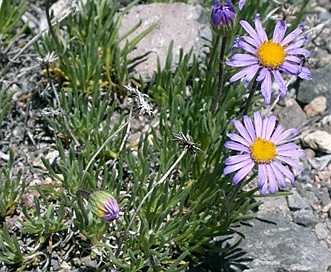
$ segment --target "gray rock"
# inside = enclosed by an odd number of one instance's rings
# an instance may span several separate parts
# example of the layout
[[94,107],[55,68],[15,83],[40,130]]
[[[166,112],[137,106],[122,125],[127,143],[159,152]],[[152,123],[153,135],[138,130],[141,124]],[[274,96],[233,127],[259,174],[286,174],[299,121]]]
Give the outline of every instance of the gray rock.
[[319,197],[320,197],[322,204],[322,206],[326,206],[330,204],[331,202],[331,200],[328,192],[324,192],[322,193],[321,193]]
[[315,195],[316,194],[310,191],[307,191],[302,194],[302,198],[311,206],[312,206],[316,205],[318,201],[318,197]]
[[311,227],[315,226],[318,222],[318,219],[314,213],[310,210],[306,210],[302,209],[293,217],[295,223],[302,225],[306,227]]
[[184,53],[188,53],[192,47],[196,55],[203,57],[203,45],[209,40],[211,40],[211,34],[209,18],[204,9],[199,5],[194,6],[182,3],[153,3],[155,4],[138,5],[133,7],[124,17],[120,28],[119,35],[122,35],[142,20],[142,25],[132,34],[128,36],[128,40],[132,39],[149,27],[155,24],[156,26],[137,46],[128,56],[132,59],[144,56],[147,60],[135,66],[133,76],[137,77],[141,76],[146,81],[150,78],[152,74],[157,68],[157,56],[159,56],[161,67],[164,67],[168,51],[169,44],[173,39],[173,66],[177,61],[179,56],[180,48],[183,48]]
[[302,104],[309,104],[315,97],[320,96],[325,96],[327,99],[327,101],[331,101],[331,93],[330,89],[331,83],[331,76],[330,78],[331,70],[331,66],[329,65],[327,66],[319,69],[313,70],[311,70],[311,75],[313,80],[309,81],[305,80],[300,82],[300,88],[298,89],[297,100]]
[[[281,271],[296,272],[302,271],[317,272],[325,271],[331,264],[331,254],[326,247],[319,244],[315,234],[312,230],[300,226],[295,224],[289,219],[276,212],[260,220],[255,219],[248,222],[253,227],[243,226],[237,230],[244,234],[245,238],[241,245],[244,252],[248,252],[245,258],[250,258],[254,261],[244,263],[250,269],[242,270],[248,272],[277,272]],[[222,271],[220,270],[212,270],[215,271]]]
[[328,238],[329,236],[328,230],[325,224],[321,223],[317,223],[319,224],[316,224],[315,228],[315,232],[319,240],[324,240]]
[[290,195],[287,197],[288,203],[289,208],[293,210],[297,210],[309,208],[309,204],[302,198],[296,190],[292,189],[291,191],[292,195]]
[[[258,209],[260,210],[258,211],[259,215],[271,214],[270,213],[278,212],[285,215],[286,213],[287,215],[290,211],[285,196],[277,196],[275,197],[267,197],[262,199],[263,204],[260,205]],[[261,201],[261,199],[257,199],[257,201]]]
[[278,116],[279,122],[282,126],[283,125],[285,129],[294,128],[299,128],[304,123],[308,120],[306,114],[302,109],[298,103],[294,99],[290,98],[291,99],[287,99],[284,101],[284,105],[282,108],[281,106],[275,107],[274,113]]

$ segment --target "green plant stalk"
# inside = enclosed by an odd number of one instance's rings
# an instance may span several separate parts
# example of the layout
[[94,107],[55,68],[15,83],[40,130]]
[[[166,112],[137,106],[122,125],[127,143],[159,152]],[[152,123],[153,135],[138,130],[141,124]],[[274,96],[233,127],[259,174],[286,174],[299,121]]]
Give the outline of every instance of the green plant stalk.
[[125,239],[128,232],[132,225],[134,220],[137,215],[143,204],[146,200],[152,193],[155,187],[163,183],[176,166],[182,159],[189,149],[185,148],[184,149],[180,155],[175,162],[171,166],[159,181],[152,186],[152,187],[147,193],[141,201],[130,221],[122,237],[119,242],[118,248],[116,254],[116,258],[119,255],[122,243]]
[[79,193],[79,189],[76,193],[76,199],[79,207],[81,211],[85,221],[86,225],[89,225],[89,221],[88,216],[87,214],[81,198]]
[[211,112],[213,115],[216,110],[219,98],[220,98],[223,88],[224,67],[224,58],[227,39],[227,37],[226,36],[222,38],[222,42],[220,54],[219,65],[219,66],[218,85],[216,95],[212,103],[211,110]]
[[250,91],[249,96],[246,103],[243,115],[247,115],[248,113],[251,101],[257,88],[258,82],[256,79],[256,77],[255,75],[253,82],[253,84]]
[[[222,210],[220,214],[220,218],[222,218],[224,215],[227,208],[229,208],[234,200],[240,189],[243,181],[240,181],[236,186],[230,197],[228,204],[228,205],[223,206]],[[258,83],[256,80],[256,76],[255,75],[254,79],[249,95],[248,99],[247,99],[243,115],[247,115],[250,105],[252,99],[257,87]]]

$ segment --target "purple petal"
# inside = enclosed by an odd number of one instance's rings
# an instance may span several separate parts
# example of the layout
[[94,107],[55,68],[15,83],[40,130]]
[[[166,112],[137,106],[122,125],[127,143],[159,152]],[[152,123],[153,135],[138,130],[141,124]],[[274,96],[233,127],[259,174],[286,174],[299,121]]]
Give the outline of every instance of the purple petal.
[[236,44],[236,46],[248,52],[254,54],[252,55],[256,55],[257,54],[257,50],[251,46],[251,45],[244,41],[242,41],[239,39]]
[[310,75],[311,73],[309,69],[304,67],[302,67],[302,70],[300,74],[299,75],[300,78],[307,80],[312,80],[311,76]]
[[247,140],[240,136],[234,133],[227,133],[227,135],[231,140],[242,144],[248,147],[252,144],[247,141]]
[[273,132],[275,128],[276,121],[277,119],[275,115],[271,115],[268,120],[267,124],[266,133],[265,139],[269,141],[270,141],[270,137]]
[[224,147],[225,147],[232,150],[245,152],[249,152],[249,148],[248,148],[245,146],[241,144],[229,141],[227,141],[226,143],[225,141]]
[[233,180],[233,184],[238,184],[241,180],[247,176],[254,166],[256,164],[252,161],[244,167],[242,168],[234,175]]
[[279,69],[282,71],[288,73],[286,74],[295,75],[299,75],[302,71],[302,67],[296,64],[293,64],[285,60],[285,62],[281,65],[280,65]]
[[266,183],[261,187],[260,188],[260,195],[264,196],[265,195],[267,191],[267,187],[268,183]]
[[285,22],[281,21],[278,21],[275,27],[272,40],[273,42],[280,43],[284,37],[285,31],[286,33],[286,27],[287,29]]
[[[240,79],[244,77],[246,78],[245,83],[249,78],[253,78],[256,72],[259,68],[259,65],[253,65],[248,67],[247,67],[235,74],[229,79],[230,84],[231,83]],[[225,63],[228,64],[228,62]]]
[[240,11],[241,10],[242,10],[243,7],[246,1],[247,0],[240,0],[239,3],[238,7]]
[[251,139],[253,140],[251,141],[255,141],[256,137],[255,131],[254,128],[252,121],[249,117],[245,115],[244,117],[243,115],[243,121],[247,131],[248,131],[249,134]]
[[265,195],[267,191],[268,185],[267,172],[266,165],[264,164],[259,164],[258,167],[258,175],[259,179],[258,184],[260,188],[260,193],[261,195]]
[[262,82],[261,87],[261,92],[264,97],[264,102],[267,106],[270,102],[271,98],[271,88],[272,84],[271,75],[269,71],[267,71],[265,78]]
[[255,28],[257,32],[261,42],[267,41],[268,39],[267,35],[263,27],[262,26],[262,22],[261,22],[259,14],[256,14],[254,21],[255,25]]
[[231,165],[239,163],[243,161],[246,161],[251,160],[250,154],[246,153],[245,154],[235,155],[228,157],[225,162],[226,165]]
[[301,170],[299,171],[303,171],[303,169],[298,163],[293,160],[283,156],[278,155],[276,158],[281,161],[295,168]]
[[280,187],[281,188],[283,189],[286,188],[286,183],[283,175],[277,166],[272,162],[271,164],[270,162],[270,165],[275,175],[276,179],[277,180]]
[[253,79],[257,72],[260,68],[259,65],[254,65],[250,66],[244,69],[246,69],[246,76],[244,78],[244,86],[247,87],[248,83]]
[[281,151],[290,151],[297,150],[298,148],[298,146],[293,143],[287,143],[276,147],[276,151],[277,153]]
[[284,130],[283,126],[279,124],[276,128],[273,134],[270,139],[270,141],[274,142],[276,144],[279,142],[275,140],[284,132]]
[[273,141],[276,145],[278,144],[287,138],[291,135],[294,134],[294,135],[298,133],[297,129],[291,128],[293,129],[289,129],[283,132],[279,135],[277,137],[273,136],[272,139],[273,137]]
[[237,67],[242,67],[250,65],[257,64],[258,63],[258,59],[254,56],[247,54],[236,54],[232,56],[231,60],[226,62],[227,65]]
[[263,81],[265,78],[268,71],[267,68],[263,67],[260,72],[256,80],[259,81]]
[[278,70],[272,70],[272,73],[277,84],[278,84],[280,92],[281,92],[280,98],[282,101],[285,97],[288,89],[287,88],[284,82],[283,78]]
[[310,58],[311,54],[307,49],[303,48],[294,48],[296,49],[285,50],[288,54],[289,55],[302,55],[307,58]]
[[262,136],[262,119],[260,114],[257,110],[257,112],[254,112],[254,122],[255,126],[256,136],[261,138]]
[[301,58],[298,57],[293,55],[287,55],[285,58],[286,61],[289,61],[294,62],[298,64],[302,63],[301,62]]
[[288,50],[295,49],[297,49],[303,46],[303,45],[308,38],[307,34],[306,36],[297,40],[286,47],[285,48],[285,52],[288,52]]
[[[241,25],[244,29],[252,38],[254,40],[261,42],[260,38],[256,32],[248,22],[243,20],[240,20],[240,23]],[[259,44],[261,44],[260,42]]]
[[264,164],[258,164],[258,176],[259,180],[258,181],[258,185],[261,187],[265,184],[267,183],[267,172],[266,165]]
[[306,153],[304,151],[300,150],[286,150],[281,151],[276,151],[279,156],[294,157],[306,157]]
[[249,142],[252,143],[253,141],[248,132],[241,122],[237,120],[233,120],[232,122],[237,130],[241,135],[244,138]]
[[257,48],[262,44],[260,40],[256,40],[249,36],[243,35],[245,36],[241,36],[241,39],[254,46]]
[[228,174],[236,171],[240,169],[244,168],[248,165],[251,165],[253,162],[253,166],[255,164],[252,160],[252,159],[249,158],[248,160],[240,161],[238,163],[234,164],[227,165],[224,169],[223,172],[224,175],[228,175]]
[[292,41],[303,31],[304,25],[302,24],[300,24],[295,30],[288,34],[280,44],[282,45],[280,46],[285,46],[285,45],[290,43]]
[[277,167],[280,171],[282,173],[291,181],[291,184],[295,183],[294,182],[294,176],[292,172],[286,167],[276,161],[271,162],[273,163],[275,167]]
[[268,178],[269,184],[269,190],[271,194],[275,194],[277,190],[277,184],[275,176],[273,171],[272,170],[271,166],[268,163],[266,166]]

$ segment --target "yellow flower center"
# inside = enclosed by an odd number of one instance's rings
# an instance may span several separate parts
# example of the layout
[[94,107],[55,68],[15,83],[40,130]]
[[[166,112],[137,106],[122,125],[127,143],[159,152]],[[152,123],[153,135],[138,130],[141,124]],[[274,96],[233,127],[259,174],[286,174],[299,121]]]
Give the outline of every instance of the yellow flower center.
[[260,61],[264,66],[272,68],[276,68],[277,67],[283,63],[287,54],[284,50],[284,47],[279,44],[280,43],[270,41],[268,40],[269,41],[264,41],[260,47],[258,49],[257,55]]
[[277,155],[275,148],[275,144],[265,139],[261,139],[259,136],[255,141],[250,147],[251,155],[253,160],[257,163],[270,163]]
[[98,212],[99,217],[100,216],[106,215],[106,213],[104,209],[104,207],[103,205],[103,209],[98,209],[97,214]]

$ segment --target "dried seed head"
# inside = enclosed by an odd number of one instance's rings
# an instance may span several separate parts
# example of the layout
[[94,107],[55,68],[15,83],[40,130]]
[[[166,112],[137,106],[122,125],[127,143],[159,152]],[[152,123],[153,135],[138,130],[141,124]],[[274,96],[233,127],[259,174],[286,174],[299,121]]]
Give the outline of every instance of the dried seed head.
[[59,58],[54,51],[50,53],[47,53],[45,57],[43,58],[41,58],[37,57],[37,61],[42,65],[48,66],[57,61]]
[[180,145],[184,148],[190,151],[190,152],[194,157],[196,154],[196,152],[200,152],[202,151],[201,149],[197,147],[195,143],[191,142],[189,134],[189,131],[188,131],[185,136],[183,132],[179,132],[178,134],[174,133],[173,132],[174,140],[179,141]]
[[147,113],[148,115],[152,115],[154,116],[155,114],[151,107],[147,101],[145,101],[145,99],[149,99],[149,96],[146,94],[141,93],[138,89],[138,87],[134,88],[128,85],[124,85],[124,86],[127,90],[133,94],[138,102],[139,106],[138,108],[139,108],[140,113],[144,114]]

